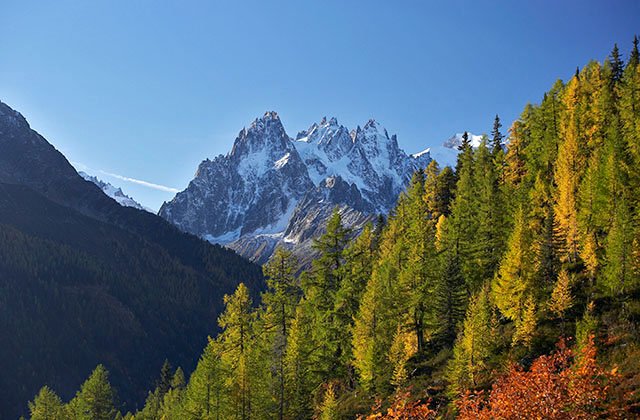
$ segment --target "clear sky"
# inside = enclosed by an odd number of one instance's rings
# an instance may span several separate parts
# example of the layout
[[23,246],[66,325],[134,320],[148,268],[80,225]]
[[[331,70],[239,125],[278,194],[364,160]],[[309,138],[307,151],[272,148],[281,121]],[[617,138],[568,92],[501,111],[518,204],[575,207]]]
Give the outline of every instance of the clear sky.
[[334,0],[248,1],[64,0],[48,1],[0,0],[0,99],[24,114],[33,126],[78,166],[124,189],[137,200],[155,209],[174,193],[122,179],[131,178],[181,190],[189,183],[200,161],[228,151],[240,129],[268,110],[277,110],[290,136],[326,115],[351,128],[374,117],[399,138],[400,146],[410,153],[435,145],[459,131],[488,132],[497,112],[507,127],[528,102],[536,102],[557,78],[566,79],[591,59],[604,60],[616,41],[627,55],[634,33],[640,33],[640,1],[557,1],[475,1]]

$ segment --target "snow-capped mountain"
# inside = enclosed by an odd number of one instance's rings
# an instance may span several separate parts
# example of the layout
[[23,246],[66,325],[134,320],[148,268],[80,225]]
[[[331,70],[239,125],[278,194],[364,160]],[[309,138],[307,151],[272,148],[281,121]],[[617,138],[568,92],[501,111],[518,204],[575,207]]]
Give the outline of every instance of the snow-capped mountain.
[[91,182],[98,186],[106,195],[110,197],[123,206],[136,208],[142,210],[148,211],[153,213],[153,211],[143,206],[127,195],[123,193],[122,189],[118,188],[107,182],[101,180],[82,171],[77,172],[81,177],[87,181]]
[[400,149],[395,136],[390,136],[385,129],[372,119],[363,126],[350,130],[339,124],[335,118],[323,119],[297,135],[295,139],[288,136],[276,112],[268,112],[248,127],[241,130],[230,152],[202,162],[189,186],[160,208],[159,214],[183,230],[195,234],[213,242],[224,244],[261,263],[268,258],[277,244],[308,250],[312,238],[321,233],[327,219],[335,207],[339,208],[345,223],[357,229],[377,214],[389,212],[416,169],[426,167],[431,160],[429,153],[410,156]]
[[[462,143],[462,139],[463,133],[456,133],[439,146],[429,148],[419,153],[412,155],[414,157],[418,157],[423,154],[427,154],[434,160],[436,160],[441,168],[445,166],[455,167],[457,156],[459,151],[458,148]],[[469,138],[472,148],[478,148],[482,140],[485,136],[468,133]]]

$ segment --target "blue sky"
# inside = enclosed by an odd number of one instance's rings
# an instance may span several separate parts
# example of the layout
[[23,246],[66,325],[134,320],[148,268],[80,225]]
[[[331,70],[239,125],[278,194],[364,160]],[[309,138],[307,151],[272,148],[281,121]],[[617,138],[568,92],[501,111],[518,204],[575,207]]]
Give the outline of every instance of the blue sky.
[[[248,1],[58,0],[54,2],[0,0],[0,99],[22,112],[31,124],[70,159],[154,209],[173,196],[171,189],[186,187],[200,161],[228,151],[240,129],[268,109],[278,111],[290,136],[324,116],[336,116],[341,123],[352,128],[374,117],[395,134],[406,152],[415,152],[442,142],[456,131],[488,132],[496,113],[501,115],[506,129],[528,102],[536,102],[557,78],[568,79],[578,67],[593,59],[604,60],[616,41],[626,55],[635,32],[640,32],[640,1],[354,1]],[[169,187],[169,191],[127,181],[123,177]]]

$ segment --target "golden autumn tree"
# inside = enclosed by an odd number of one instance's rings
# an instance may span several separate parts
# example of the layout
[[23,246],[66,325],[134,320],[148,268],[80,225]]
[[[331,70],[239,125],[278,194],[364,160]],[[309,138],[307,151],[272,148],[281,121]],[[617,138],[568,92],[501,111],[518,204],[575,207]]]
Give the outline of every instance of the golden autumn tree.
[[562,141],[559,148],[555,176],[557,186],[555,210],[555,215],[558,227],[558,232],[564,244],[564,260],[573,261],[577,259],[579,247],[579,234],[577,216],[577,194],[579,183],[579,178],[584,166],[584,158],[580,149],[579,138],[579,130],[580,126],[578,104],[580,83],[578,77],[574,77],[566,86],[563,100],[566,111],[561,128],[561,135]]

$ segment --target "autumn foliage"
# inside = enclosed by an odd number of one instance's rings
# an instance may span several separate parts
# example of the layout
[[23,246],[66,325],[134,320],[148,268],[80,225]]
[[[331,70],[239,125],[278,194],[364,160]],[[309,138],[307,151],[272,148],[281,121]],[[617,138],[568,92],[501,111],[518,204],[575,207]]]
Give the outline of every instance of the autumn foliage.
[[365,417],[360,417],[359,420],[407,420],[430,419],[436,419],[437,412],[430,408],[428,403],[421,403],[412,399],[409,392],[401,392],[396,395],[391,406],[387,410],[386,412],[379,412],[381,403],[379,402],[373,410],[375,412]]
[[561,341],[556,352],[536,358],[529,371],[513,364],[506,375],[496,381],[488,395],[482,393],[472,394],[468,392],[463,396],[458,406],[461,419],[520,419],[590,419],[602,417],[611,418],[624,418],[623,405],[618,401],[612,401],[611,389],[619,379],[616,369],[608,371],[598,364],[593,337],[590,337],[583,347],[576,353]]

